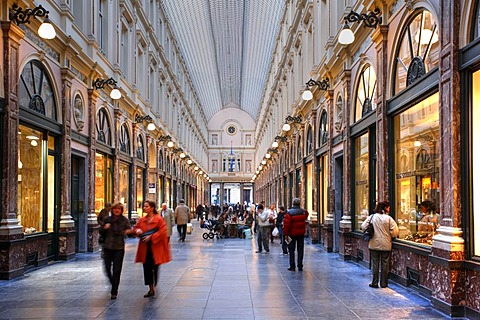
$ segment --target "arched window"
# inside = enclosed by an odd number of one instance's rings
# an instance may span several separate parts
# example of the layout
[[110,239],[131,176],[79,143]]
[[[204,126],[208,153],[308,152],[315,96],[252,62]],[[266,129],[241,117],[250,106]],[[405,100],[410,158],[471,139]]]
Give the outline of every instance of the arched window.
[[178,175],[176,162],[174,159],[173,163],[173,167],[172,174],[173,176],[177,176]]
[[136,155],[137,159],[142,160],[140,161],[145,161],[145,151],[144,146],[143,139],[141,135],[138,135],[137,138],[137,146]]
[[158,154],[158,166],[159,170],[163,170],[164,168],[163,152],[161,149]]
[[401,91],[421,78],[427,73],[438,65],[440,48],[437,24],[432,14],[424,9],[415,13],[403,32],[403,34],[395,61],[396,65],[396,74],[393,78],[394,84],[394,95]]
[[167,156],[166,163],[166,172],[171,174],[171,170],[170,172],[171,168],[170,161],[170,156]]
[[131,153],[131,146],[129,132],[127,124],[123,124],[121,128],[120,137],[119,136],[120,151],[126,153],[130,155]]
[[479,37],[480,37],[480,1],[477,1],[475,11],[474,18],[473,16],[474,25],[472,29],[472,41]]
[[302,150],[302,138],[300,134],[297,140],[297,154],[296,160],[297,162],[301,161],[302,157],[303,157]]
[[107,111],[103,108],[101,109],[100,109],[97,115],[97,121],[96,125],[97,135],[97,140],[110,146],[112,145],[112,138],[110,122],[109,121]]
[[328,122],[327,117],[327,113],[324,109],[321,114],[319,128],[319,145],[322,146],[327,143],[328,139],[327,122]]
[[311,126],[309,126],[308,129],[307,133],[306,148],[306,154],[308,155],[312,153],[313,149],[313,131]]
[[18,95],[20,107],[27,108],[45,116],[53,120],[57,121],[57,116],[54,91],[49,77],[45,68],[39,60],[32,60],[26,65],[22,71],[18,85]]
[[361,120],[365,116],[369,114],[376,109],[377,105],[376,97],[377,81],[376,74],[372,66],[367,66],[362,72],[359,80],[357,89],[356,93],[355,112],[355,117],[354,122]]

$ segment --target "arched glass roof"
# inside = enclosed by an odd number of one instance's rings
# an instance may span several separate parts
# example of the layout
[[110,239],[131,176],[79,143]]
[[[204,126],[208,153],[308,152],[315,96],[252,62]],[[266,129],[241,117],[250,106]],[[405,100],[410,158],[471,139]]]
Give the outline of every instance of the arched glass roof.
[[208,120],[217,112],[228,105],[235,104],[248,113],[255,119],[259,110],[268,70],[285,5],[285,0],[163,0],[163,5],[190,75],[205,113]]

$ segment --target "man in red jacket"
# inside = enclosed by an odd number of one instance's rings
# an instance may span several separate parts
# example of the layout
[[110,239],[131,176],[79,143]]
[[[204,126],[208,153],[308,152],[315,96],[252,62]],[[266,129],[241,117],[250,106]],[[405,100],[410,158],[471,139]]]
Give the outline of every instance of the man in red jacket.
[[283,222],[284,226],[283,229],[285,237],[285,240],[288,244],[290,264],[289,271],[295,271],[295,247],[297,248],[298,254],[297,265],[299,271],[303,271],[304,240],[304,236],[306,229],[306,221],[308,214],[306,210],[300,208],[300,198],[293,198],[293,206],[288,211],[285,215]]

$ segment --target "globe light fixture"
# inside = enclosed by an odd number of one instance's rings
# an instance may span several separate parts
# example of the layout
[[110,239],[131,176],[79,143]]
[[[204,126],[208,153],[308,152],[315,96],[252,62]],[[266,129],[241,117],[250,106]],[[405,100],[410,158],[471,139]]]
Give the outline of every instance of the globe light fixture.
[[277,148],[279,145],[277,141],[275,141],[272,143],[272,147],[274,148]]
[[363,25],[370,28],[375,28],[382,23],[382,17],[380,16],[381,12],[379,8],[374,9],[376,10],[361,14],[359,14],[353,11],[352,11],[344,18],[345,22],[342,30],[339,35],[338,39],[339,43],[345,45],[353,43],[355,39],[355,37],[352,31],[349,26],[348,22],[363,22]]
[[329,79],[327,78],[320,81],[317,81],[313,79],[309,79],[309,80],[306,84],[306,90],[303,92],[302,97],[303,100],[308,101],[313,99],[313,94],[310,89],[310,87],[314,86],[318,86],[320,90],[328,90],[329,86]]
[[112,78],[114,77],[111,77],[108,79],[97,78],[92,84],[93,88],[97,90],[99,89],[103,89],[107,84],[113,86],[113,90],[110,93],[110,97],[115,100],[120,99],[121,97],[121,93],[117,86],[117,81]]

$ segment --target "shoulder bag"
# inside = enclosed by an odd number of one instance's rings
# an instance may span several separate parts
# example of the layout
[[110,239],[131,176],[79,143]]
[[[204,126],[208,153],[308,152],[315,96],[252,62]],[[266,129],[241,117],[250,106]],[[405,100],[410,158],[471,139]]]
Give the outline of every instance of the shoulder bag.
[[374,232],[373,219],[375,214],[373,214],[370,219],[369,223],[366,229],[363,234],[363,239],[367,241],[371,240],[373,238]]

